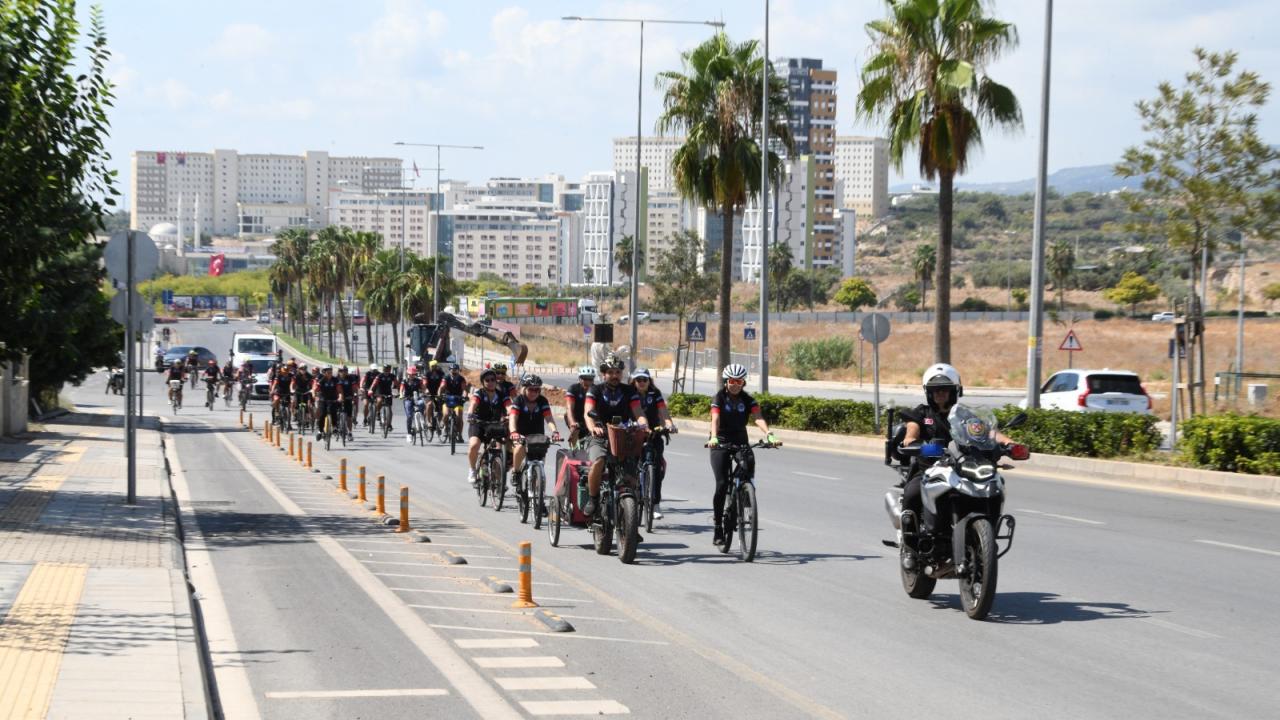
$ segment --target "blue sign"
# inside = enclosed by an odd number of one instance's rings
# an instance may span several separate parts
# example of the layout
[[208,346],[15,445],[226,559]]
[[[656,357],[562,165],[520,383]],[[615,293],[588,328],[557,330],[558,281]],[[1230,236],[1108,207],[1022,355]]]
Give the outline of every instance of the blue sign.
[[700,322],[688,321],[686,324],[686,342],[706,342],[707,333],[706,328],[706,322]]
[[174,292],[171,290],[162,290],[162,305],[167,307],[173,305],[173,300]]
[[584,336],[588,338],[591,336],[592,328],[590,325],[583,325]]
[[753,327],[744,327],[744,340],[756,340],[756,329]]

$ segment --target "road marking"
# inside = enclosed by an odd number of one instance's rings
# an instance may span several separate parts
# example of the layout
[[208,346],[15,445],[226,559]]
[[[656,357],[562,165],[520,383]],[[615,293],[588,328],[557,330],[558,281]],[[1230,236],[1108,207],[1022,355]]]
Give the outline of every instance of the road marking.
[[621,623],[627,623],[627,620],[616,618],[609,618],[590,616],[579,615],[559,614],[559,616],[563,618],[583,620],[604,622]]
[[608,715],[629,714],[629,708],[615,701],[609,700],[599,701],[523,701],[519,704],[532,715],[536,716],[553,715]]
[[529,648],[539,646],[537,640],[529,638],[460,638],[453,640],[457,646],[464,649],[487,649],[510,648]]
[[[439,594],[453,594],[457,595],[491,597],[501,599],[510,599],[511,594],[507,593],[479,592],[458,591],[412,588],[396,587],[387,588],[394,591]],[[589,603],[593,601],[568,598],[550,597],[539,594],[538,598],[542,600],[548,600],[560,602],[583,603]],[[500,581],[510,585],[511,583],[504,581]]]
[[[367,568],[358,561],[333,538],[327,535],[314,535],[310,538],[335,561],[422,653],[480,716],[488,718],[518,718],[519,714],[481,674],[475,671],[442,636],[425,623],[415,610],[410,608]],[[275,486],[223,433],[215,433],[217,439],[288,515],[305,516],[304,512]]]
[[1280,552],[1276,551],[1235,544],[1221,542],[1203,539],[1198,539],[1194,542],[1216,546],[1275,556],[1280,557]]
[[579,676],[543,676],[539,677],[498,677],[494,678],[503,689],[511,691],[522,690],[588,690],[597,688],[587,678]]
[[792,474],[801,476],[834,481],[842,479],[841,478],[825,475],[799,471],[792,471]]
[[535,668],[564,667],[564,663],[561,658],[554,656],[508,656],[504,657],[475,657],[471,659],[480,667],[494,669]]
[[0,693],[0,707],[8,707],[15,717],[43,717],[47,714],[68,638],[83,590],[88,570],[88,565],[41,562],[32,569],[0,626]]
[[1069,521],[1093,525],[1105,525],[1104,522],[1071,516],[1045,512],[1026,508],[1022,508],[1015,511],[1018,512],[1029,513],[1042,516]]
[[578,633],[561,633],[515,630],[435,624],[429,624],[430,627],[440,629],[449,629],[465,631],[486,632],[567,639],[593,640],[652,645],[660,645],[665,646],[671,644],[664,641],[659,641],[599,636],[585,635]]
[[665,454],[669,455],[685,457],[692,457],[692,454],[668,450],[666,450]]
[[347,690],[321,691],[301,691],[267,692],[263,694],[269,699],[313,699],[348,698],[405,697],[445,696],[450,693],[445,689],[434,689],[421,688],[417,689]]
[[494,614],[517,615],[528,615],[531,613],[521,610],[506,610],[484,609],[468,607],[430,605],[416,604],[410,603],[409,607],[424,609],[479,613]]
[[1170,622],[1150,617],[1138,618],[1138,619],[1149,624],[1169,630],[1201,639],[1222,639],[1222,636]]
[[419,556],[433,558],[438,554],[428,551],[408,551],[368,549],[355,549],[350,551],[356,553],[361,553],[371,555],[377,554],[378,555],[385,554],[402,555]]

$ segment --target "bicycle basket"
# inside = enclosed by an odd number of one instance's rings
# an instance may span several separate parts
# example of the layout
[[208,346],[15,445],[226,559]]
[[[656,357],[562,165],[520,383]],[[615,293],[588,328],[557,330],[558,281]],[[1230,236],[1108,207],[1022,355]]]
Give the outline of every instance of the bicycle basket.
[[631,458],[637,458],[642,455],[647,433],[644,428],[634,426],[629,428],[625,428],[615,425],[607,425],[607,432],[610,451],[613,456],[618,459]]
[[528,435],[525,440],[528,458],[534,460],[543,460],[550,446],[550,439],[544,434]]
[[482,434],[485,442],[499,441],[507,439],[507,426],[505,422],[499,421],[482,421],[480,424]]

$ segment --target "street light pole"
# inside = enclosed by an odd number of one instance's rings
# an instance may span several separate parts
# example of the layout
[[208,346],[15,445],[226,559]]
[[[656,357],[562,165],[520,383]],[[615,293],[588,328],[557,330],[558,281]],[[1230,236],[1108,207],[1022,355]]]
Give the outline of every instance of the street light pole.
[[[704,25],[723,29],[724,23],[720,21],[697,21],[642,18],[620,18],[564,16],[562,20],[584,22],[627,23],[639,25],[639,72],[637,94],[637,114],[635,188],[635,232],[632,240],[630,290],[630,369],[635,370],[638,352],[639,296],[638,288],[640,232],[642,220],[640,213],[642,208],[641,168],[642,134],[642,102],[644,81],[643,62],[644,40],[644,27],[646,23],[682,25]],[[610,270],[613,265],[612,253],[610,253]]]
[[769,52],[769,0],[764,1],[763,64],[761,136],[760,148],[762,163],[760,200],[759,204],[761,213],[760,266],[760,340],[758,345],[760,376],[760,391],[767,393],[769,388],[768,341],[768,283],[769,191],[770,187],[768,143],[769,101],[769,73],[770,69]]
[[1047,157],[1050,99],[1050,70],[1053,0],[1045,0],[1045,37],[1042,73],[1042,89],[1038,167],[1034,213],[1034,228],[1031,271],[1030,318],[1028,345],[1026,400],[1028,408],[1039,408],[1039,388],[1042,366],[1044,295],[1045,216],[1047,197]]

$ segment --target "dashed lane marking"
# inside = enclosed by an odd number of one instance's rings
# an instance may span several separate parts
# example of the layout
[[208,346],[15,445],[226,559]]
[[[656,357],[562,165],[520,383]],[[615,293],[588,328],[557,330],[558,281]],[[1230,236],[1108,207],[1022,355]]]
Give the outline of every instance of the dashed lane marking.
[[1021,508],[1016,511],[1019,512],[1028,513],[1063,520],[1092,525],[1105,525],[1104,522],[1071,516],[1045,512],[1031,509]]
[[523,701],[519,704],[533,716],[558,715],[610,715],[629,714],[629,708],[615,701],[609,700],[600,701]]
[[494,678],[502,688],[509,691],[530,690],[589,690],[597,687],[586,678],[579,676],[543,676],[539,677],[498,677]]
[[295,691],[267,692],[263,694],[269,699],[319,699],[352,698],[405,697],[421,697],[444,696],[449,694],[448,690],[441,689],[416,688],[418,689],[391,689],[357,690],[307,691]]
[[538,641],[532,638],[460,638],[453,640],[459,648],[468,649],[505,649],[538,647]]
[[477,657],[471,658],[479,667],[493,669],[537,668],[564,667],[564,663],[561,658],[554,656],[505,656],[501,657]]
[[[393,591],[436,594],[447,594],[469,596],[489,597],[503,599],[510,599],[511,595],[507,593],[479,592],[444,590],[412,588],[396,587],[388,588]],[[593,601],[570,598],[563,598],[546,596],[539,594],[538,599],[559,602],[582,603],[589,603]]]
[[470,607],[446,606],[418,604],[408,603],[409,607],[421,609],[452,611],[470,613],[499,614],[506,615],[530,615],[529,612],[522,610],[507,610],[485,609]]
[[792,474],[807,477],[819,479],[835,481],[840,480],[840,478],[832,476],[799,471],[792,471]]
[[1280,557],[1280,552],[1276,551],[1229,543],[1203,539],[1198,539],[1194,542],[1221,547],[1274,556]]
[[576,632],[570,633],[560,633],[516,630],[437,624],[429,624],[431,628],[478,632],[490,632],[494,633],[579,640],[589,640],[637,644],[666,646],[670,644],[664,641],[585,635]]

